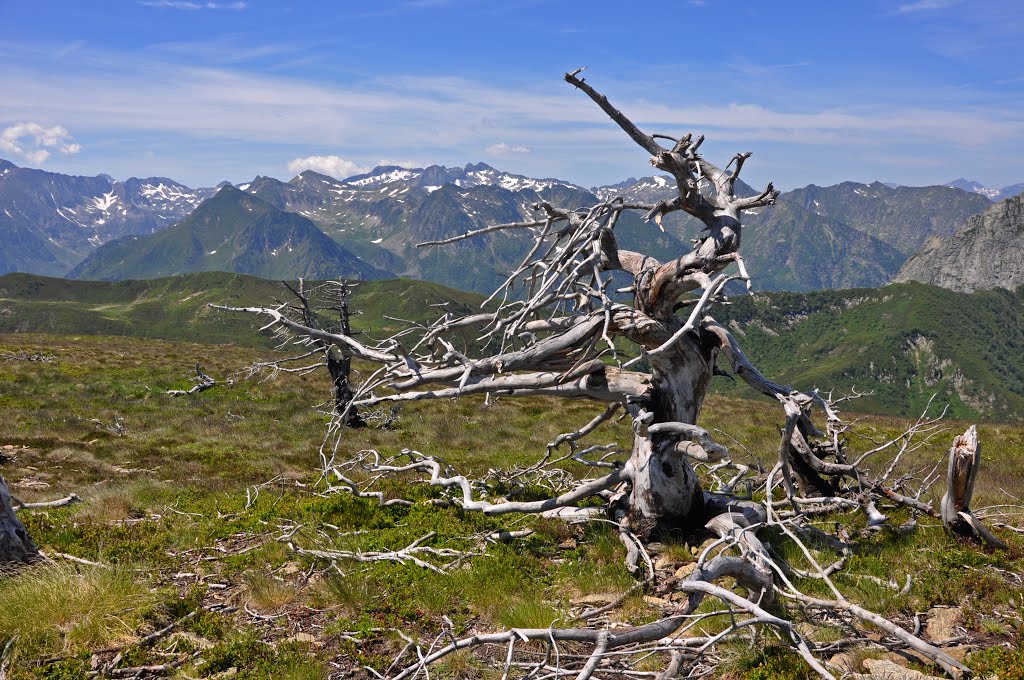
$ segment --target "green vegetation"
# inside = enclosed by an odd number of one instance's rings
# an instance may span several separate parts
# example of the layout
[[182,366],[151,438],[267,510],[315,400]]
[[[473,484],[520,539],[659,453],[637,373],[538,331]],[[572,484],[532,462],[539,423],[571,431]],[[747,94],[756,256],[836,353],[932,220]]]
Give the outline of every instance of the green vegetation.
[[[935,393],[937,406],[948,404],[953,417],[1014,421],[1024,417],[1024,293],[998,290],[966,294],[910,282],[878,289],[762,294],[735,297],[731,306],[712,310],[720,322],[733,324],[747,354],[767,374],[803,389],[871,392],[855,404],[858,411],[916,417]],[[258,322],[247,315],[231,315],[207,308],[207,304],[262,305],[290,295],[280,283],[240,274],[209,272],[159,279],[112,282],[71,281],[24,274],[0,275],[0,332],[43,332],[124,336],[270,347],[274,338],[256,333]],[[354,328],[372,337],[391,334],[404,327],[400,319],[426,324],[446,312],[463,315],[479,307],[482,297],[428,282],[398,279],[360,283],[353,291]],[[753,396],[743,384],[718,379],[713,387],[726,395]]]
[[[126,338],[0,334],[0,356],[50,355],[53,361],[0,360],[0,407],[7,418],[0,444],[0,469],[21,501],[32,502],[78,492],[83,503],[20,513],[42,550],[101,562],[112,569],[63,562],[0,578],[1,646],[14,636],[12,678],[83,678],[95,649],[118,648],[96,655],[101,664],[122,653],[121,667],[184,659],[180,677],[209,677],[236,669],[240,678],[321,678],[340,669],[386,668],[405,643],[387,630],[433,639],[450,619],[457,634],[567,621],[574,603],[622,593],[634,583],[623,567],[623,547],[606,524],[571,525],[537,518],[495,518],[427,504],[385,507],[317,484],[318,453],[326,417],[311,406],[329,391],[326,375],[282,378],[270,383],[244,379],[243,368],[270,350]],[[994,643],[1015,641],[1024,611],[1021,586],[1006,582],[999,573],[1021,571],[1024,540],[1001,532],[1013,546],[1008,553],[984,551],[943,534],[931,520],[920,520],[920,530],[906,537],[883,531],[866,539],[836,580],[852,599],[903,623],[937,603],[961,606],[967,628]],[[371,447],[392,456],[407,445],[441,457],[469,475],[533,461],[555,434],[588,421],[595,408],[584,402],[557,402],[559,419],[546,418],[557,406],[549,400],[499,400],[489,407],[476,399],[406,405],[392,428],[349,431],[340,456]],[[775,404],[721,396],[710,398],[702,425],[726,432],[736,460],[763,467],[774,461],[779,413]],[[428,545],[481,553],[448,573],[434,573],[411,564],[338,562],[338,569],[292,551],[279,536],[302,548],[373,551],[403,547],[432,531]],[[974,507],[1008,501],[1002,490],[1024,485],[1024,427],[984,423],[979,430],[987,452]],[[804,677],[806,671],[787,651],[767,646],[752,654],[741,646],[725,648],[732,677]],[[437,667],[431,677],[489,677],[485,658],[463,653]],[[964,423],[951,423],[949,432],[907,457],[908,471],[934,466]],[[637,624],[661,616],[660,606],[637,595],[609,614],[614,620]],[[437,499],[441,493],[408,477],[375,485],[388,498]],[[187,398],[169,397],[166,389],[187,387],[195,360],[223,384]],[[478,537],[487,531],[528,527],[536,533],[511,544],[485,545]],[[871,418],[861,428],[872,437],[891,435],[906,425],[898,418]],[[150,646],[136,641],[193,611],[200,612]],[[690,546],[675,538],[663,551],[677,565],[693,561]],[[911,593],[900,597],[867,577],[901,580],[913,574]],[[594,440],[628,445],[628,424],[618,422]],[[548,491],[530,484],[498,491],[511,498],[539,497]],[[703,620],[701,631],[719,630],[726,622],[721,616]],[[843,518],[850,532],[860,531],[864,520],[856,513]],[[780,540],[784,557],[800,565],[800,554]],[[820,583],[802,583],[809,593],[824,592]],[[1003,663],[994,651],[980,663]],[[852,440],[855,450],[869,447],[867,440]],[[933,489],[925,499],[935,501],[943,489]],[[839,629],[814,634],[841,636]],[[907,518],[896,511],[893,525]]]
[[[238,306],[267,305],[291,295],[281,283],[242,274],[205,272],[158,279],[109,282],[68,280],[25,274],[0,275],[0,332],[36,332],[89,335],[115,335],[218,344],[223,343],[268,347],[275,344],[272,337],[256,333],[260,323],[247,315],[234,315],[210,309],[208,303]],[[402,327],[401,322],[385,319],[385,315],[421,323],[433,321],[447,310],[455,314],[465,314],[480,304],[482,297],[428,282],[396,279],[361,283],[354,287],[352,307],[359,314],[353,321],[359,331],[370,334],[392,333]]]
[[[1016,421],[1024,416],[1024,288],[1015,292],[997,290],[966,294],[910,282],[877,289],[760,294],[755,297],[735,297],[732,306],[712,312],[721,322],[738,324],[738,339],[754,363],[766,374],[799,387],[871,392],[856,403],[858,410],[916,417],[935,393],[937,405],[949,404],[951,416]],[[746,388],[737,386],[736,395]]]

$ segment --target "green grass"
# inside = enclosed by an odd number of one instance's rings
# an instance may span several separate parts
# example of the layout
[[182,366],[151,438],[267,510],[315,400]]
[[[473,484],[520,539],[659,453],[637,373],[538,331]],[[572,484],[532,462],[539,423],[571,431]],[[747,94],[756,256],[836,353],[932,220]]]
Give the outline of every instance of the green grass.
[[16,648],[19,658],[26,660],[58,655],[72,656],[91,650],[132,641],[139,626],[155,605],[156,599],[143,582],[125,571],[90,567],[80,568],[63,564],[53,564],[23,570],[0,578],[0,639],[18,638]]
[[[215,344],[227,344],[266,348],[276,344],[269,335],[255,332],[264,323],[249,315],[233,314],[207,308],[208,303],[232,306],[260,306],[291,298],[291,293],[278,281],[225,272],[205,272],[153,279],[109,282],[69,280],[17,273],[0,276],[0,332],[33,332],[84,335],[124,336]],[[352,319],[355,329],[372,337],[390,334],[400,329],[402,323],[385,319],[385,315],[422,323],[432,321],[444,313],[465,314],[477,309],[483,297],[428,282],[397,279],[359,283],[353,287],[352,309],[359,314]]]
[[[327,377],[320,374],[265,382],[243,379],[242,368],[268,350],[120,337],[0,334],[0,352],[55,354],[54,362],[0,361],[0,409],[5,415],[0,470],[23,501],[45,500],[76,492],[84,501],[72,506],[19,513],[41,548],[110,564],[114,569],[35,568],[0,581],[0,611],[7,611],[4,596],[34,608],[0,622],[0,643],[18,634],[12,678],[85,677],[91,649],[119,644],[133,664],[157,663],[174,648],[201,651],[180,670],[189,677],[207,677],[236,667],[241,678],[322,677],[332,668],[384,670],[405,643],[400,638],[370,630],[395,628],[431,641],[450,619],[457,634],[566,622],[573,601],[587,595],[625,592],[634,582],[623,566],[624,549],[606,524],[573,525],[535,518],[491,517],[433,505],[379,507],[375,502],[314,487],[325,417],[310,406],[329,391]],[[884,531],[864,539],[837,581],[852,599],[902,623],[937,603],[962,606],[969,629],[994,643],[1014,641],[1023,612],[1020,587],[1000,579],[998,570],[1021,572],[1024,541],[1001,532],[1012,548],[1006,553],[983,550],[946,535],[924,518],[918,531],[905,539]],[[407,445],[444,458],[467,475],[534,461],[555,435],[588,422],[596,406],[578,401],[464,399],[406,405],[392,428],[349,431],[340,454],[343,458],[370,447],[392,456]],[[433,530],[429,545],[479,551],[480,532],[532,527],[535,535],[511,544],[494,545],[446,575],[409,565],[338,562],[338,570],[296,555],[275,538],[299,524],[290,540],[299,547],[366,551],[399,548]],[[770,402],[712,395],[701,419],[745,464],[770,466],[776,457],[780,410]],[[1006,493],[1024,484],[1024,427],[986,422],[979,427],[985,456],[974,507],[1007,502]],[[738,661],[734,677],[802,677],[783,652]],[[930,469],[967,423],[952,421],[948,432],[907,457],[906,470]],[[201,606],[238,606],[236,612],[203,612],[153,647],[141,649],[132,642]],[[388,498],[437,499],[442,493],[411,476],[375,484]],[[50,605],[44,594],[58,575],[101,604],[75,616],[75,600]],[[488,677],[486,656],[465,653],[446,662],[437,677]],[[197,359],[222,385],[187,398],[169,397],[166,389],[185,387]],[[662,615],[638,594],[609,616],[633,625]],[[910,595],[901,597],[857,575],[902,579],[908,572],[915,577]],[[592,442],[615,442],[628,449],[630,431],[626,421],[598,430]],[[878,417],[860,423],[879,438],[900,431],[906,420]],[[687,543],[670,538],[663,549],[681,564],[692,559]],[[857,513],[819,522],[826,531],[840,518],[855,534],[864,524]],[[783,554],[800,568],[803,557],[784,541],[777,541]],[[726,622],[721,616],[701,623],[703,630],[718,630]],[[515,497],[535,497],[543,491],[529,485]],[[50,656],[71,657],[54,665],[34,663]],[[262,616],[277,617],[256,625],[245,608]],[[820,583],[801,583],[809,593],[823,592]],[[870,464],[877,470],[889,463],[885,455]],[[266,483],[251,504],[252,487]],[[709,600],[701,612],[718,608]],[[894,524],[906,517],[893,511]]]

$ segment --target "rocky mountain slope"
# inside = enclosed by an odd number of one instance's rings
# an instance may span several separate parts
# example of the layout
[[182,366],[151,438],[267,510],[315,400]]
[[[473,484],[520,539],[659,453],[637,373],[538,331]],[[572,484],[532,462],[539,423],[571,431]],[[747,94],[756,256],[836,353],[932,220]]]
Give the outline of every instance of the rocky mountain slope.
[[[886,283],[903,261],[904,255],[883,241],[836,218],[806,209],[787,194],[782,194],[775,205],[744,213],[744,229],[741,251],[757,288],[763,290],[809,290],[876,286]],[[651,203],[674,197],[676,188],[666,176],[654,176],[594,189],[604,201],[620,195],[628,201]],[[680,240],[687,241],[698,234],[703,225],[693,217],[677,212],[667,216],[664,221],[666,229]],[[757,191],[740,181],[737,185],[737,194],[754,195]]]
[[[342,181],[307,170],[287,183],[262,176],[238,187],[280,208],[306,216],[332,237],[376,266],[410,276],[466,290],[489,293],[507,277],[533,243],[529,232],[494,233],[444,246],[417,248],[417,243],[448,238],[491,225],[535,219],[532,205],[544,201],[563,207],[586,207],[599,201],[586,189],[558,180],[538,180],[498,171],[482,163],[458,168],[436,166],[420,169],[380,167],[371,172]],[[621,220],[616,230],[625,248],[639,249],[665,260],[689,250],[690,246],[631,215]]]
[[951,235],[944,238],[934,237],[928,240],[920,251],[906,262],[895,277],[896,281],[919,281],[958,291],[970,291],[997,288],[1016,289],[1024,284],[1024,195],[1019,195],[995,204],[982,214],[970,217],[963,226]]
[[970,216],[983,211],[991,205],[988,199],[983,196],[948,187],[889,187],[880,182],[865,185],[853,182],[846,182],[827,187],[810,186],[784,193],[779,199],[797,205],[824,218],[839,221],[863,233],[881,240],[907,257],[916,252],[929,236],[950,234]]
[[[545,200],[560,207],[581,208],[620,195],[631,201],[650,203],[674,196],[674,188],[666,176],[644,177],[590,190],[558,179],[538,179],[507,173],[481,163],[452,168],[437,165],[424,168],[381,167],[343,181],[307,170],[288,182],[261,176],[238,187],[284,212],[303,216],[370,268],[480,292],[491,292],[520,260],[532,242],[528,231],[496,233],[440,247],[416,248],[417,243],[447,238],[486,226],[535,218],[532,205]],[[963,220],[991,205],[983,194],[946,187],[895,187],[846,183],[830,187],[811,186],[782,194],[777,205],[746,214],[742,251],[759,290],[809,290],[883,285],[930,235],[951,233]],[[106,177],[82,178],[24,169],[0,161],[0,272],[14,270],[96,276],[123,276],[127,271],[165,273],[226,265],[220,257],[204,256],[192,262],[176,261],[162,268],[137,266],[156,254],[138,254],[128,241],[119,245],[118,255],[136,263],[118,270],[107,250],[105,271],[77,265],[99,245],[122,236],[163,230],[188,215],[212,190],[193,190],[169,179],[129,180],[120,184]],[[703,225],[683,213],[673,213],[664,220],[665,232],[631,214],[616,227],[622,247],[645,252],[663,261],[688,251]],[[263,272],[280,271],[295,260],[271,254],[265,263],[244,265]],[[361,270],[351,259],[345,271]],[[755,192],[740,181],[740,192]]]
[[11,271],[29,271],[45,274],[63,274],[103,243],[126,235],[151,233],[167,228],[189,214],[204,200],[214,194],[214,189],[192,189],[167,178],[131,178],[121,183],[103,175],[94,177],[71,176],[20,167],[0,159],[0,273]]
[[324,278],[341,277],[368,280],[394,277],[393,273],[374,267],[328,237],[304,216],[279,210],[262,200],[231,186],[225,186],[212,198],[204,202],[185,219],[174,226],[154,234],[124,237],[101,246],[69,273],[70,278],[105,280],[149,278],[204,271],[221,271],[251,274],[268,278]]

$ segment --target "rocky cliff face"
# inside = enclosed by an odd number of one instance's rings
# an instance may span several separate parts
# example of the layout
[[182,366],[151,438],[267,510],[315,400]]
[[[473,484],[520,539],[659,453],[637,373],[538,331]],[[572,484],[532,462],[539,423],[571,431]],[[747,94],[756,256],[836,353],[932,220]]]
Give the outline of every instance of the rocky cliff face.
[[963,292],[996,288],[1016,289],[1024,284],[1024,196],[1016,196],[996,204],[982,214],[970,217],[964,226],[948,237],[930,237],[920,251],[906,262],[894,278],[895,282],[917,281]]

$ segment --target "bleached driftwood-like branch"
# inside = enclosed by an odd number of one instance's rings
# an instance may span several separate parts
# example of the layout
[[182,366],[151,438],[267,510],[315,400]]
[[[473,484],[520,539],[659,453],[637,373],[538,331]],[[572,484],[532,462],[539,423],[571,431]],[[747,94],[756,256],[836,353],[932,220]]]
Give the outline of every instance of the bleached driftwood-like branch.
[[195,368],[196,375],[193,381],[195,384],[187,390],[168,390],[167,394],[173,396],[186,396],[207,390],[214,387],[218,384],[217,381],[205,373],[200,364],[196,361]]

